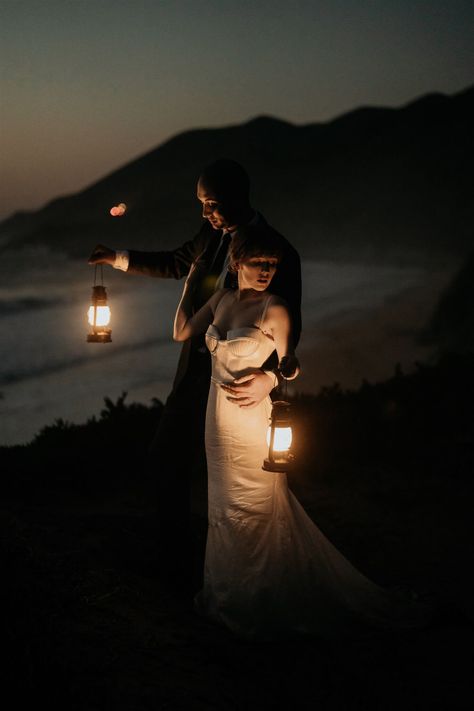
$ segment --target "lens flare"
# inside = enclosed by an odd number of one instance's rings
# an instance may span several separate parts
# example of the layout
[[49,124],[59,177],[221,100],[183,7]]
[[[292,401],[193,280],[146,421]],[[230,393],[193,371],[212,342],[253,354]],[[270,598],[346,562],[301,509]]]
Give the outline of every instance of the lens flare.
[[127,209],[127,205],[126,204],[122,202],[117,205],[112,207],[109,212],[111,216],[115,217],[124,215]]

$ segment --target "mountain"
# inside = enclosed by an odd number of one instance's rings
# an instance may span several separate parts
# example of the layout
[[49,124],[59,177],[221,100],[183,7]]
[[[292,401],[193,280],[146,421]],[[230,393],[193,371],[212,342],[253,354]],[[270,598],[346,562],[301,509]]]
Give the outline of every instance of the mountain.
[[[474,103],[474,86],[454,95],[429,94],[400,108],[361,107],[329,122],[297,126],[269,116],[260,116],[244,124],[215,129],[192,130],[180,134],[76,194],[56,199],[38,211],[18,213],[0,223],[0,245],[9,250],[26,245],[45,245],[70,255],[84,257],[98,241],[119,248],[165,249],[181,243],[198,231],[201,210],[195,197],[195,184],[201,168],[218,157],[230,157],[242,162],[251,176],[253,204],[305,254],[322,258],[392,259],[396,260],[462,258],[470,249],[473,219],[472,186]],[[109,209],[121,201],[129,207],[124,217],[111,218]]]

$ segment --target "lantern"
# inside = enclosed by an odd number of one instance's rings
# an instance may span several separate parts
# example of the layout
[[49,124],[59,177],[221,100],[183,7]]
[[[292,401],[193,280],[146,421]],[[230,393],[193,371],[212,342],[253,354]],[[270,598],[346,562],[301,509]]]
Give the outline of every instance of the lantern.
[[285,472],[290,470],[294,461],[294,457],[290,450],[292,442],[292,433],[290,413],[290,403],[283,400],[273,402],[270,424],[267,433],[268,456],[264,461],[262,468],[267,471],[278,472]]
[[96,285],[97,264],[96,264],[94,283],[92,290],[91,305],[88,311],[88,321],[91,327],[90,331],[87,335],[87,342],[95,342],[102,343],[111,342],[111,330],[108,326],[111,317],[110,308],[107,304],[107,297],[106,288],[103,284],[103,270],[101,265],[101,285]]

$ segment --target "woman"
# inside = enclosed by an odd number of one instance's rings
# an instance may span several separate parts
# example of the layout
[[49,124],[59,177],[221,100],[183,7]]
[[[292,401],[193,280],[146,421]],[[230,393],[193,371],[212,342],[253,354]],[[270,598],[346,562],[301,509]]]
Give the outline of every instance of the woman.
[[197,611],[226,626],[240,636],[267,639],[296,634],[312,634],[335,637],[376,627],[416,627],[427,619],[430,611],[423,604],[404,599],[374,584],[354,568],[334,547],[311,520],[287,486],[286,474],[262,471],[262,464],[267,452],[266,436],[271,408],[270,397],[254,407],[233,403],[227,384],[258,369],[276,348],[280,374],[287,379],[295,379],[300,369],[293,349],[289,311],[283,300],[271,294],[271,282],[277,268],[281,253],[277,242],[265,233],[248,229],[239,231],[232,240],[230,269],[237,275],[237,289],[221,289],[193,316],[191,312],[192,292],[200,264],[193,265],[186,281],[174,324],[174,339],[180,341],[203,332],[212,357],[212,373],[206,418],[206,452],[208,468],[209,521],[203,587],[194,600]]

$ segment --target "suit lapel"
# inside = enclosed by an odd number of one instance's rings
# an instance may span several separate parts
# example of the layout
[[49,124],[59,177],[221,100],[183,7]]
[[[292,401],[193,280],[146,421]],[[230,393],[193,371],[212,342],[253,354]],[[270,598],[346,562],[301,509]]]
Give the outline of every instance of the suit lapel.
[[212,280],[206,279],[206,277],[210,271],[220,245],[222,234],[222,230],[217,233],[211,227],[212,231],[210,235],[209,241],[200,258],[205,262],[206,266],[201,282],[196,290],[193,302],[193,306],[195,312],[205,304],[214,291]]

